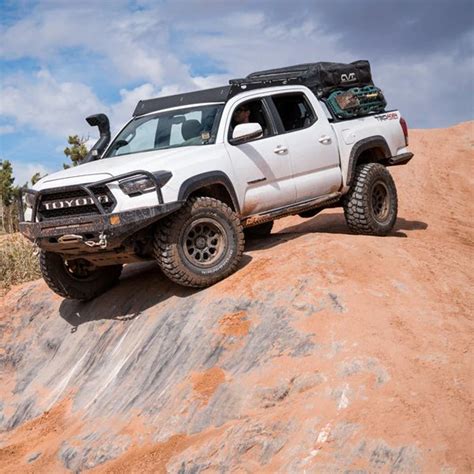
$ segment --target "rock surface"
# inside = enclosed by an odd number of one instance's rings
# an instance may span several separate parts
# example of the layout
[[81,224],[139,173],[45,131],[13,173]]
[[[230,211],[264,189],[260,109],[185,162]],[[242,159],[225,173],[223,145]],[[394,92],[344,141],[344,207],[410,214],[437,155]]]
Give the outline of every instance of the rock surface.
[[168,282],[153,263],[126,267],[119,285],[92,303],[67,302],[51,293],[41,279],[15,288],[0,303],[0,472],[164,472],[194,473],[203,472],[472,472],[472,222],[472,188],[474,121],[443,130],[412,131],[410,138],[415,157],[408,166],[390,168],[399,189],[399,218],[392,234],[384,238],[350,235],[340,209],[328,210],[311,219],[292,217],[278,221],[269,239],[249,241],[240,271],[224,281],[206,290],[186,290]]

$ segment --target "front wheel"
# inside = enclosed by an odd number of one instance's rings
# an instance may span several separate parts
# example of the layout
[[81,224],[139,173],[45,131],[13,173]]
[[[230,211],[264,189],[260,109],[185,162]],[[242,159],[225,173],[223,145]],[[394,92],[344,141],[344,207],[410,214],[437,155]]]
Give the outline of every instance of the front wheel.
[[345,218],[349,227],[353,232],[361,234],[379,235],[380,236],[388,234],[392,229],[397,218],[398,207],[396,186],[389,172],[386,167],[378,163],[369,163],[360,165],[356,168],[356,172],[353,183],[349,191],[344,198],[343,203]]
[[101,267],[95,267],[87,261],[80,259],[66,261],[59,255],[51,252],[41,251],[39,260],[41,273],[45,281],[51,290],[64,298],[85,301],[93,299],[106,291],[114,285],[119,279],[122,269],[122,265],[116,265]]
[[189,200],[181,209],[171,216],[159,222],[155,233],[154,248],[155,257],[165,275],[173,281],[183,286],[196,287],[207,287],[227,277],[236,270],[243,254],[245,240],[242,226],[238,217],[226,204],[216,199],[208,197],[198,197]]

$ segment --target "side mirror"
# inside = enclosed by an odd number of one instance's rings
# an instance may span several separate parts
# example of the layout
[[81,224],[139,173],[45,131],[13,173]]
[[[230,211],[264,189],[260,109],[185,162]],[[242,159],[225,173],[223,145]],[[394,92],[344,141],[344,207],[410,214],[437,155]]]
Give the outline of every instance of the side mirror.
[[258,138],[263,135],[263,131],[261,125],[258,123],[245,123],[236,125],[233,131],[232,139],[228,141],[234,145],[238,145],[248,141],[254,139]]

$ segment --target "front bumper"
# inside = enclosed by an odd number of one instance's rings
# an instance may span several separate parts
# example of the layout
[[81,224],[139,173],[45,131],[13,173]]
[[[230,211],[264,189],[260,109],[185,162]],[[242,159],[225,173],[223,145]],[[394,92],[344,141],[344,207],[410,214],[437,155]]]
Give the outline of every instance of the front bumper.
[[[81,247],[87,252],[91,252],[99,250],[100,245],[92,246],[86,244],[82,246],[86,242],[97,242],[100,234],[106,237],[106,249],[112,249],[121,245],[125,239],[160,219],[176,211],[183,205],[183,200],[170,203],[162,204],[152,207],[104,215],[96,215],[78,216],[56,219],[51,219],[40,222],[23,222],[19,223],[20,230],[27,238],[34,241],[41,249],[59,252],[71,250]],[[61,241],[64,236],[76,236],[77,240],[71,239]]]
[[[66,187],[46,189],[42,191],[28,190],[22,191],[33,195],[33,200],[31,221],[26,222],[21,199],[20,200],[20,231],[29,239],[33,241],[42,249],[51,251],[68,253],[74,251],[95,252],[99,250],[112,249],[119,247],[128,237],[180,208],[184,202],[178,201],[164,204],[161,188],[173,175],[168,171],[160,171],[155,173],[139,170],[92,183]],[[153,182],[158,201],[158,205],[113,213],[106,212],[98,197],[93,193],[95,187],[135,176],[146,176]],[[37,217],[42,198],[46,193],[70,191],[78,189],[82,190],[92,201],[97,213],[91,213],[43,219]]]

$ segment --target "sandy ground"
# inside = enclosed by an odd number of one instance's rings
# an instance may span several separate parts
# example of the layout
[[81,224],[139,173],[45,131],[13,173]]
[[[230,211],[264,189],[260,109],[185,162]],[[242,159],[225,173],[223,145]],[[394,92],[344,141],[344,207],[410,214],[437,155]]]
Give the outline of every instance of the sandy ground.
[[473,397],[472,333],[473,319],[472,270],[473,216],[472,194],[474,121],[447,129],[410,131],[410,146],[416,156],[409,165],[391,168],[399,191],[399,218],[392,234],[384,238],[350,235],[340,209],[325,211],[310,220],[293,217],[279,220],[270,239],[248,242],[243,267],[234,275],[211,288],[200,291],[181,289],[166,281],[153,265],[128,267],[119,286],[88,305],[61,301],[39,281],[16,287],[2,300],[0,330],[0,472],[108,472],[112,473],[149,472],[410,472],[470,473],[473,469],[472,401]]

